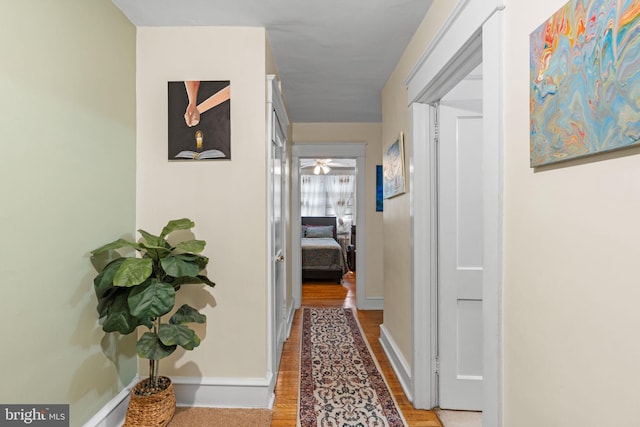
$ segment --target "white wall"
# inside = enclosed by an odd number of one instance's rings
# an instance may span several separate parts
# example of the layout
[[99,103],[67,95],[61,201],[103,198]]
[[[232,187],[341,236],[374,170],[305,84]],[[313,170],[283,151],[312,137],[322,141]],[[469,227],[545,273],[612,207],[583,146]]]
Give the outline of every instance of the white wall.
[[[249,378],[264,378],[267,370],[267,204],[265,124],[266,110],[265,30],[261,28],[174,27],[170,28],[138,28],[138,73],[137,77],[138,149],[137,225],[152,232],[157,231],[171,218],[189,217],[196,222],[195,236],[208,242],[204,254],[210,257],[208,275],[218,285],[212,290],[193,287],[182,297],[202,309],[207,316],[206,328],[199,329],[202,344],[192,352],[179,351],[159,364],[161,372],[174,376]],[[231,80],[231,160],[181,162],[167,161],[167,82],[186,80]],[[146,373],[146,363],[141,363],[141,373]]]
[[[504,298],[504,427],[638,425],[636,408],[640,393],[640,343],[636,338],[640,317],[636,302],[640,297],[637,275],[637,246],[640,236],[637,218],[640,211],[639,149],[629,149],[534,171],[529,166],[529,34],[555,11],[565,4],[565,0],[544,0],[533,2],[505,1],[504,72]],[[409,201],[399,199],[385,206],[385,324],[407,359],[411,357],[410,314],[410,278],[401,267],[410,249],[404,236],[409,224]],[[406,94],[403,81],[417,58],[415,52],[424,51],[455,3],[436,0],[383,91],[383,145],[389,144],[398,130],[407,129]]]
[[68,0],[60,2],[7,0],[0,5],[0,142],[0,233],[4,239],[0,251],[0,274],[2,278],[0,366],[0,402],[4,404],[70,404],[71,427],[80,426],[130,382],[136,373],[134,339],[105,336],[97,322],[96,302],[92,281],[96,274],[89,260],[89,251],[119,237],[132,236],[135,225],[135,28],[109,0]]
[[564,4],[565,0],[526,2],[512,0],[507,3],[505,13],[505,276],[504,287],[505,371],[505,426],[638,426],[637,403],[640,398],[640,342],[637,338],[640,315],[637,305],[640,295],[637,266],[640,229],[638,222],[640,211],[640,150],[633,149],[609,155],[602,155],[537,172],[529,168],[529,34]]

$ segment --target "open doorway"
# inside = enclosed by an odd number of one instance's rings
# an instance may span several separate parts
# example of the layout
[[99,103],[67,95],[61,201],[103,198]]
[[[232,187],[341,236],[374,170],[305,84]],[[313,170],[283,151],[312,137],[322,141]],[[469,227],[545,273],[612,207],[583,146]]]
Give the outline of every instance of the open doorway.
[[[436,106],[437,152],[437,208],[438,224],[437,231],[438,289],[437,330],[439,367],[438,378],[438,402],[440,408],[466,411],[482,411],[483,354],[482,349],[482,314],[484,257],[483,244],[483,165],[482,71],[481,64],[444,96]],[[465,414],[470,418],[475,418],[475,425],[481,425],[483,415],[479,412]]]
[[335,304],[342,300],[344,305],[347,299],[355,300],[356,268],[357,203],[356,184],[356,158],[299,158],[299,197],[301,220],[301,264],[302,296],[310,293],[317,297],[325,297]]
[[[355,295],[355,306],[361,307],[359,303],[364,297],[364,270],[359,272],[357,265],[364,265],[364,242],[357,230],[364,227],[364,163],[365,145],[360,143],[328,143],[322,144],[294,143],[292,147],[292,210],[291,225],[292,293],[295,307],[300,307],[303,283],[314,286],[314,292],[334,292],[347,298],[350,292]],[[303,243],[316,245],[322,238],[331,243],[334,249],[303,249]]]
[[[341,277],[348,272],[355,272],[355,256],[357,225],[356,158],[333,159],[301,158],[299,168],[300,210],[303,228],[302,239],[308,239],[309,252],[303,244],[303,255],[307,254],[302,261],[302,281],[312,280],[335,279],[339,282]],[[338,243],[340,251],[336,255],[330,250],[312,250],[318,247],[322,248],[324,238],[329,238]]]
[[503,251],[502,242],[502,95],[503,91],[502,68],[502,11],[504,7],[501,1],[485,0],[470,0],[461,3],[437,37],[433,48],[422,57],[408,78],[408,96],[412,126],[413,150],[411,154],[414,173],[411,178],[412,211],[414,220],[412,233],[413,299],[413,363],[411,374],[414,406],[422,408],[432,408],[438,405],[438,374],[439,370],[437,330],[438,318],[438,254],[437,147],[434,141],[437,112],[435,104],[472,70],[482,63],[482,230],[483,248],[482,293],[482,405],[484,425],[502,426],[502,313],[501,308]]

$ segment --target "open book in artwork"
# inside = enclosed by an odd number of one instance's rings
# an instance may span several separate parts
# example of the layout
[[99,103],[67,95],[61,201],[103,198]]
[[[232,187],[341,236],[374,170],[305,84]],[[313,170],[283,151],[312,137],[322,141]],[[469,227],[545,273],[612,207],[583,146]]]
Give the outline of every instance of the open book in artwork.
[[185,150],[178,153],[174,158],[180,158],[197,160],[206,159],[223,158],[226,156],[221,151],[214,149],[204,151],[200,152]]
[[179,152],[174,158],[181,158],[197,160],[205,159],[224,158],[226,157],[222,151],[215,149],[211,149],[203,151],[202,150],[204,134],[201,130],[197,130],[195,134],[196,143],[196,147],[197,151],[185,150]]

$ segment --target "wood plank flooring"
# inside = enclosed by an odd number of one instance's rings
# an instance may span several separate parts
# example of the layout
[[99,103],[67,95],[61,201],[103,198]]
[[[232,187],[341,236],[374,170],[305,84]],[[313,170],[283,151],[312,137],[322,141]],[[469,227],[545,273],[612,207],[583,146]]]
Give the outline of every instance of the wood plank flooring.
[[[275,392],[275,400],[271,427],[292,427],[296,426],[299,382],[300,337],[301,333],[301,310],[295,313],[291,334],[284,346]],[[443,427],[433,411],[416,410],[407,399],[385,355],[379,342],[379,327],[383,320],[383,312],[379,310],[357,311],[358,319],[391,390],[407,422],[409,427]],[[331,283],[305,283],[302,288],[302,306],[355,308],[355,273],[347,273],[342,285]]]

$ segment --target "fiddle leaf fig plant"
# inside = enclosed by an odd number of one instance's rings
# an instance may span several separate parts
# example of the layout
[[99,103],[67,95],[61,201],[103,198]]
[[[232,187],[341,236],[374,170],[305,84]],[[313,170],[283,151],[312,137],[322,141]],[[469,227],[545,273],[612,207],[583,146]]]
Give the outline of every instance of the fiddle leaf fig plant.
[[[148,329],[137,341],[136,349],[139,357],[150,359],[149,382],[150,390],[157,389],[158,361],[172,354],[178,346],[191,351],[200,344],[200,339],[188,324],[206,322],[206,317],[191,306],[184,304],[175,311],[166,322],[161,318],[174,310],[177,291],[186,284],[204,284],[211,287],[216,285],[202,272],[210,260],[201,254],[207,244],[202,240],[186,240],[171,245],[166,237],[177,230],[189,230],[195,226],[193,221],[185,218],[170,221],[157,236],[143,230],[137,230],[142,237],[138,243],[119,239],[91,251],[91,261],[98,273],[94,280],[94,288],[98,302],[97,308],[103,331],[108,332],[118,332],[124,335],[133,333],[140,325]],[[127,257],[123,256],[121,251],[135,250],[134,255]]]

